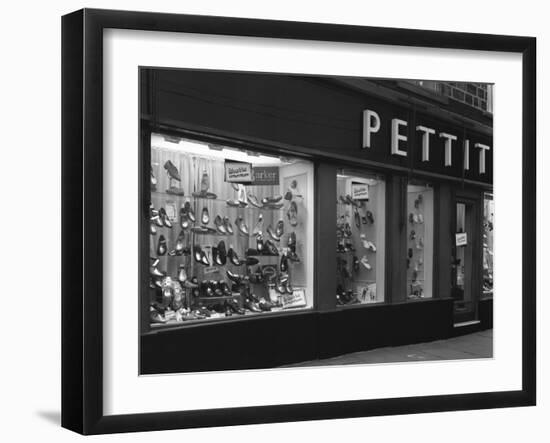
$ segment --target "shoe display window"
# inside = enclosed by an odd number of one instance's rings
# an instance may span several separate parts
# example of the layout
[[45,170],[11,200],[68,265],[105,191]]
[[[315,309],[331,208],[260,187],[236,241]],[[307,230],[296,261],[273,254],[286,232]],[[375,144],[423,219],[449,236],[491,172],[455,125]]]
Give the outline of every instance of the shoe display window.
[[385,246],[385,182],[382,176],[367,173],[363,174],[341,169],[337,171],[337,200],[336,204],[337,242],[336,246],[337,262],[337,285],[336,302],[337,306],[342,306],[384,302]]
[[493,194],[489,193],[484,193],[483,220],[483,290],[482,297],[493,297],[493,240],[494,218],[494,205]]
[[407,189],[407,273],[407,296],[409,300],[428,298],[432,298],[433,274],[433,264],[434,200],[434,194],[432,185],[410,180]]
[[299,158],[281,157],[152,133],[151,140],[151,179],[149,249],[149,285],[151,326],[183,324],[232,317],[245,317],[313,308],[313,202],[314,171],[313,163]]

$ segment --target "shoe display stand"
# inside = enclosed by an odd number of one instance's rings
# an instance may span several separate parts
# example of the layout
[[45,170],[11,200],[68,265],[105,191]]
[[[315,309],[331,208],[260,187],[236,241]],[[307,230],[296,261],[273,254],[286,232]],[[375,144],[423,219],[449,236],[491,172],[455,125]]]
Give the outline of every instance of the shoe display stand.
[[[264,315],[271,312],[283,311],[282,296],[292,292],[293,270],[298,261],[282,257],[290,255],[289,240],[293,231],[284,218],[290,204],[280,193],[281,186],[242,186],[237,193],[237,186],[226,182],[216,174],[209,174],[197,166],[204,163],[193,159],[191,171],[181,171],[200,179],[190,183],[193,189],[177,188],[172,177],[165,177],[164,182],[169,184],[164,192],[162,176],[157,178],[156,191],[151,191],[151,204],[155,211],[163,211],[171,227],[153,224],[157,232],[150,235],[150,257],[159,259],[156,268],[174,281],[178,280],[179,269],[183,266],[188,282],[194,282],[197,287],[185,287],[184,281],[178,283],[183,287],[184,301],[174,308],[174,301],[162,296],[162,290],[151,285],[150,300],[155,307],[160,306],[159,312],[154,312],[151,318],[151,328],[208,321],[222,318]],[[214,250],[224,243],[225,253],[221,264],[216,262]],[[159,255],[158,244],[161,234],[166,241],[166,254]],[[231,295],[217,294],[224,283],[231,289]],[[164,163],[161,153],[152,151],[160,164]],[[184,241],[178,252],[176,245],[183,232]],[[264,198],[278,200],[265,206],[261,203]],[[275,227],[279,224],[283,230],[282,236],[277,236]],[[188,217],[191,210],[194,215],[194,222]],[[293,241],[304,241],[294,234]],[[195,251],[200,248],[201,254],[195,258]],[[231,254],[240,264],[233,264]],[[173,315],[172,310],[180,310],[179,315]]]
[[[337,177],[337,191],[338,199],[336,203],[337,227],[337,243],[336,247],[337,261],[337,288],[336,301],[338,307],[384,302],[384,294],[383,282],[377,285],[377,281],[384,272],[384,245],[383,230],[385,217],[384,210],[384,185],[381,180],[371,179],[366,179],[362,177]],[[352,183],[360,183],[369,184],[370,194],[368,200],[360,200],[351,198],[351,189]]]
[[418,185],[409,185],[407,195],[407,295],[408,299],[418,299],[429,298],[432,296],[431,279],[433,240],[428,233],[433,233],[433,190],[429,187]]

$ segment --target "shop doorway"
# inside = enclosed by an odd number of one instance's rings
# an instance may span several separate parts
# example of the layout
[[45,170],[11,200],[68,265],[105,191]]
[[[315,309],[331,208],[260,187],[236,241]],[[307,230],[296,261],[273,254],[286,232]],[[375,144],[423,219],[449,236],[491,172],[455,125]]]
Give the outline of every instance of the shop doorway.
[[474,216],[474,206],[473,202],[463,201],[456,201],[455,228],[455,235],[453,248],[452,277],[452,296],[454,299],[454,318],[455,324],[475,320],[477,315],[476,311],[477,303],[473,284],[474,280],[473,270],[473,246],[475,237]]

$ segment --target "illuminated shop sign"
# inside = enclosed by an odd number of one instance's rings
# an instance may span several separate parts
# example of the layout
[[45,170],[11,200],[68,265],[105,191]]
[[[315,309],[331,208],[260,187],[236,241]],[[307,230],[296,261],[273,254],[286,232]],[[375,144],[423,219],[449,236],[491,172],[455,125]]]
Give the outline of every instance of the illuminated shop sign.
[[[435,128],[420,124],[415,126],[415,131],[421,135],[422,143],[421,162],[430,162],[431,142],[436,137],[443,140],[443,151],[444,149],[443,164],[444,167],[453,167],[453,149],[458,149],[458,135],[444,131],[439,131]],[[396,118],[391,118],[391,138],[389,146],[389,151],[392,156],[407,157],[408,153],[407,146],[409,135],[408,121]],[[379,114],[375,111],[370,109],[363,110],[363,134],[362,149],[370,149],[381,128],[381,119]],[[478,168],[477,172],[481,175],[486,173],[486,153],[492,148],[485,144],[476,142],[472,144],[474,151],[479,157]],[[466,171],[470,169],[470,158],[471,144],[469,139],[462,140],[463,158],[463,167]]]

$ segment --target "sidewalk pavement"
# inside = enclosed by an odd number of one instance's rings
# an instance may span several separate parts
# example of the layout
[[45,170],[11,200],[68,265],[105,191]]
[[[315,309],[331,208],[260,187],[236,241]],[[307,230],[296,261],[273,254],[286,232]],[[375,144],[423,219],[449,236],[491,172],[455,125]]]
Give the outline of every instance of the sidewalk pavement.
[[417,361],[449,360],[456,359],[493,358],[493,329],[443,340],[395,347],[380,348],[368,351],[362,351],[326,359],[303,362],[289,365],[284,367],[297,367],[377,363]]

